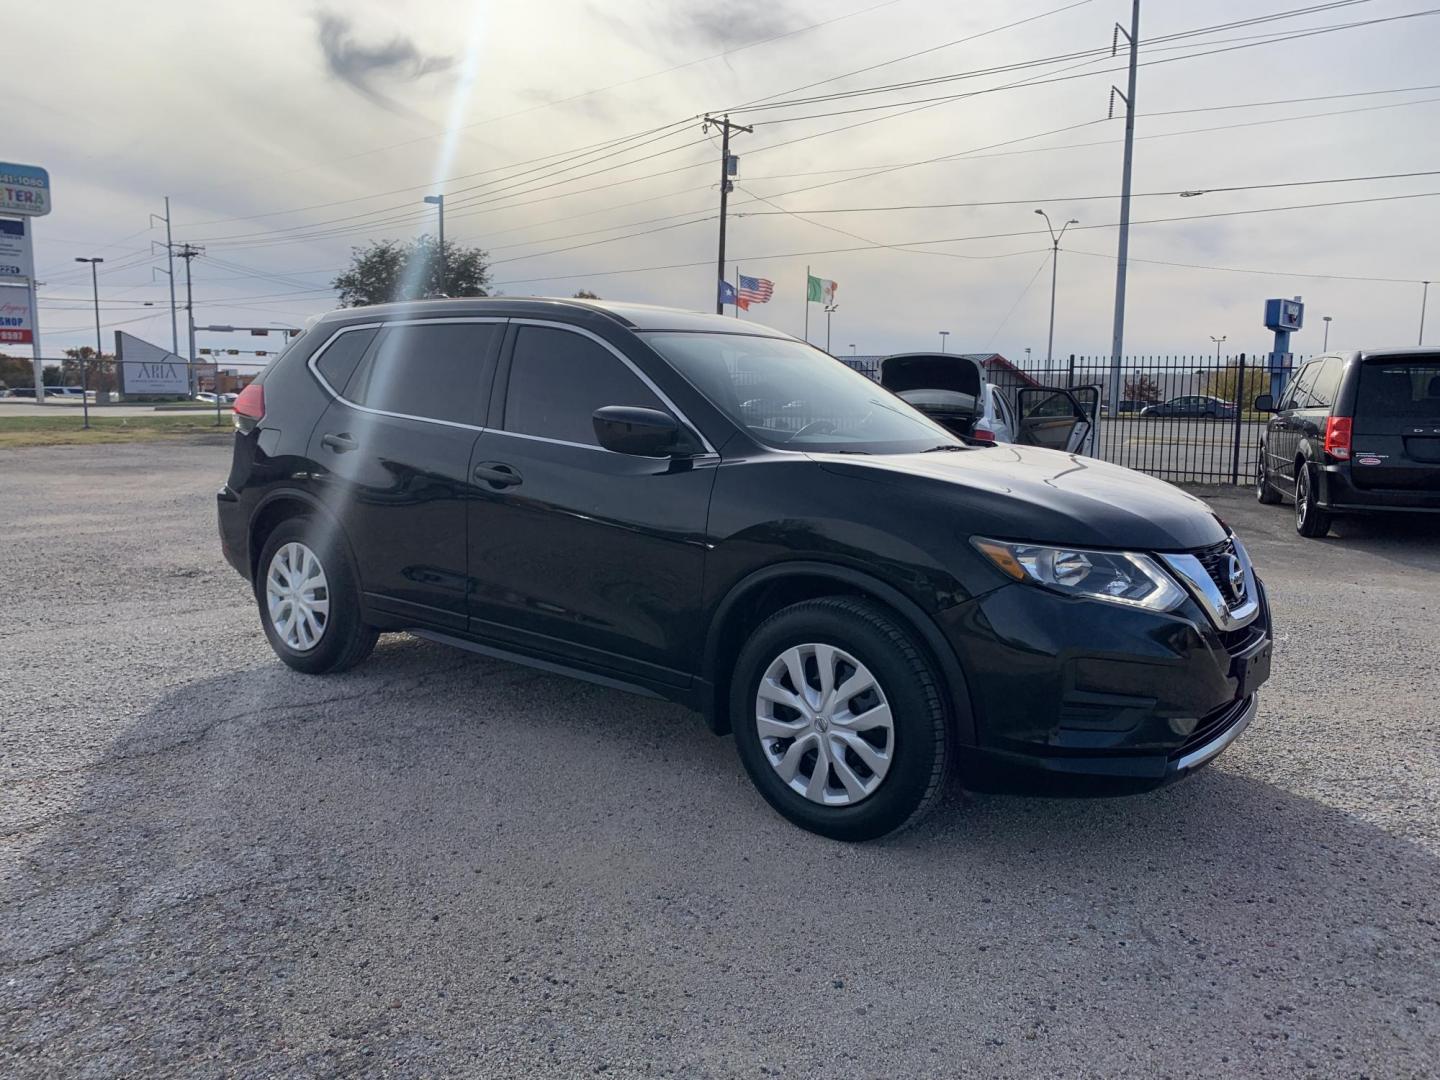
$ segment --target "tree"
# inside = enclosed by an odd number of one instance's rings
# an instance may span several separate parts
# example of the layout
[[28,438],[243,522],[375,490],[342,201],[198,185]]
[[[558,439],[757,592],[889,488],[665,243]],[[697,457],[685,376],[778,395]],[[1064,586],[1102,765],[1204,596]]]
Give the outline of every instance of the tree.
[[[97,363],[95,350],[88,346],[64,350],[66,359],[61,362],[61,378],[64,385],[88,385],[89,390],[104,394],[116,389],[118,385],[114,365],[115,356],[101,352]],[[81,365],[83,359],[86,370],[82,374]]]
[[1162,397],[1161,389],[1155,380],[1149,375],[1145,373],[1140,373],[1135,376],[1130,376],[1125,379],[1124,390],[1124,399],[1133,401],[1143,404],[1152,404],[1160,401]]
[[342,306],[351,307],[438,296],[460,297],[489,295],[490,276],[487,253],[481,249],[463,247],[448,240],[444,246],[444,279],[442,287],[438,243],[427,234],[405,243],[391,240],[376,241],[364,248],[352,248],[352,262],[349,269],[335,278],[331,284],[339,293]]
[[573,298],[579,299],[596,300],[602,299],[598,294],[587,289],[582,289],[573,294]]
[[1257,395],[1270,392],[1270,374],[1264,362],[1257,359],[1253,361],[1247,361],[1243,385],[1241,385],[1239,364],[1231,364],[1220,370],[1206,373],[1206,393],[1236,403],[1241,410],[1250,410]]
[[13,357],[0,353],[0,386],[7,389],[18,387],[31,387],[34,383],[33,362],[29,359]]

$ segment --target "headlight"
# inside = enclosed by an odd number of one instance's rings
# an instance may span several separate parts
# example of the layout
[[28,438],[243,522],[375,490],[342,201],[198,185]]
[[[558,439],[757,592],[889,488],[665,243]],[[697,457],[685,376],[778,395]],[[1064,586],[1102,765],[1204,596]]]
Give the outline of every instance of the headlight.
[[1042,586],[1066,595],[1105,601],[1161,612],[1173,610],[1183,602],[1186,595],[1177,583],[1152,559],[1142,553],[1110,552],[1016,543],[973,537],[971,544],[1004,573],[1015,580]]

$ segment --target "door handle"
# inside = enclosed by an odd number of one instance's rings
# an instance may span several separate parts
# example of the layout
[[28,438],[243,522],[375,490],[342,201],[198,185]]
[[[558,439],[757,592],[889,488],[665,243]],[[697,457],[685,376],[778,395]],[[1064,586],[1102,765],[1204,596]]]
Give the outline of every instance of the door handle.
[[476,480],[487,483],[497,490],[522,484],[522,477],[514,468],[506,464],[498,462],[486,462],[478,465],[474,468],[473,475]]
[[321,445],[330,449],[337,453],[343,453],[354,450],[358,447],[358,443],[347,433],[325,433],[321,439]]

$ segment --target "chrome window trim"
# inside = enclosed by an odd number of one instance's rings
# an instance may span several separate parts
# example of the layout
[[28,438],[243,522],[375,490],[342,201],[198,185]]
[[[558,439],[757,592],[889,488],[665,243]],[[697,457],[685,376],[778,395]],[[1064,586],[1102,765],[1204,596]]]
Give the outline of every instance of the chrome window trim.
[[1224,750],[1242,734],[1254,717],[1258,709],[1258,694],[1252,693],[1240,717],[1233,722],[1220,736],[1178,759],[1175,766],[1177,772],[1189,770],[1212,759]]
[[318,368],[318,360],[331,345],[343,334],[357,331],[373,329],[379,330],[393,326],[436,324],[504,324],[510,320],[503,317],[439,317],[430,318],[392,319],[344,326],[336,330],[309,358],[306,365],[319,383],[333,398],[358,411],[374,415],[403,419],[479,432],[488,430],[483,426],[422,416],[387,411],[361,405],[346,397],[330,385]]
[[[618,359],[669,409],[676,419],[698,438],[706,454],[713,455],[718,453],[703,433],[647,375],[637,367],[633,361],[617,348],[589,330],[572,324],[551,320],[524,318],[513,318],[508,321],[515,326],[536,326],[567,331],[589,339],[599,345]],[[547,441],[559,444],[605,450],[605,448],[506,430],[507,434]],[[511,367],[513,367],[513,347],[511,353]],[[508,398],[508,371],[506,392]]]
[[1243,569],[1246,588],[1246,599],[1236,607],[1230,607],[1206,569],[1195,555],[1160,553],[1161,559],[1174,576],[1178,578],[1205,611],[1210,620],[1219,630],[1226,631],[1242,628],[1254,620],[1259,611],[1259,593],[1250,559],[1242,543],[1232,534],[1229,538]]

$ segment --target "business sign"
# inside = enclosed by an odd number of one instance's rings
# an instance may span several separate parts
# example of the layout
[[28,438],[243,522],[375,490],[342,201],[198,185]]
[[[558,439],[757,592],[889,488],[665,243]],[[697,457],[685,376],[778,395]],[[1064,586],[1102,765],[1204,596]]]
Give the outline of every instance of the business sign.
[[0,283],[18,283],[33,278],[33,252],[26,220],[22,218],[0,218]]
[[128,333],[117,331],[115,351],[120,393],[124,395],[171,395],[188,396],[191,390],[186,361],[165,349]]
[[45,169],[34,166],[0,162],[0,214],[11,215],[38,216],[49,214],[51,210],[50,190],[48,173]]
[[1268,330],[1284,332],[1297,331],[1303,327],[1304,304],[1298,299],[1268,299],[1266,303],[1264,324]]
[[33,327],[31,319],[29,287],[0,286],[0,344],[33,344]]

